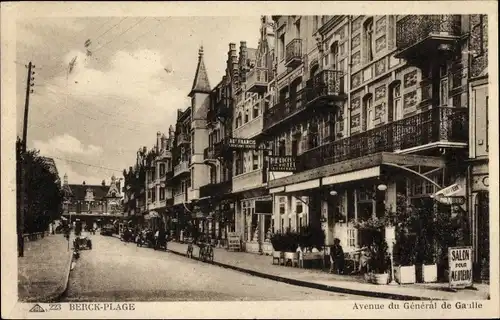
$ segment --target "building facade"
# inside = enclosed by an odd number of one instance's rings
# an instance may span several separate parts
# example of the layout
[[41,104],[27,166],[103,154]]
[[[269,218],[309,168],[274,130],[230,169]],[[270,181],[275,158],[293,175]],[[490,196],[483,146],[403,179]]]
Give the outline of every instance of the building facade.
[[[489,236],[479,232],[489,226],[488,187],[488,118],[487,23],[485,15],[406,15],[360,16],[337,15],[333,16],[262,16],[258,48],[249,48],[242,40],[238,51],[234,43],[229,44],[225,74],[214,88],[210,86],[201,48],[191,91],[191,106],[178,114],[172,151],[173,176],[165,182],[173,190],[173,215],[195,220],[195,226],[217,238],[224,238],[229,231],[239,234],[244,251],[268,253],[272,250],[269,241],[271,234],[313,225],[325,233],[327,247],[338,238],[346,252],[357,250],[371,240],[355,226],[357,222],[384,216],[389,208],[397,207],[397,194],[403,194],[410,203],[450,217],[463,216],[462,229],[467,230],[459,243],[472,245],[478,274],[487,269]],[[454,193],[443,197],[436,197],[442,189],[454,185]],[[444,248],[440,246],[436,263],[444,265]]]
[[67,175],[65,174],[62,187],[64,195],[63,212],[63,217],[67,218],[71,217],[72,220],[77,219],[84,221],[89,225],[93,225],[95,223],[100,226],[106,223],[110,223],[115,220],[123,217],[122,196],[120,189],[121,182],[113,175],[111,178],[111,182],[108,186],[103,179],[101,185],[89,185],[84,181],[80,184],[69,184]]

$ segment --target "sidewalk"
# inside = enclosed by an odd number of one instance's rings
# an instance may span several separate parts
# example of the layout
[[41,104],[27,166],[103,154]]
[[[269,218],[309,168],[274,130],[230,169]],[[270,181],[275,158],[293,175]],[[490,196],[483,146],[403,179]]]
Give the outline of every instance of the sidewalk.
[[[400,285],[377,285],[368,283],[360,276],[334,275],[320,270],[304,269],[274,265],[272,263],[272,257],[242,252],[230,252],[222,248],[214,248],[214,264],[224,267],[248,273],[253,275],[296,285],[336,292],[381,298],[401,300],[457,300],[461,299],[466,300],[474,299],[479,300],[487,299],[489,295],[489,285],[475,284],[476,290],[462,290],[455,292],[446,291],[447,287],[446,283]],[[168,250],[174,253],[185,255],[187,250],[187,245],[175,242],[168,242]],[[198,247],[194,246],[193,256],[198,257]]]
[[68,243],[63,234],[56,234],[50,235],[38,240],[30,242],[25,242],[25,248],[24,257],[18,259],[18,291],[19,301],[30,302],[47,302],[55,299],[64,292],[67,286],[71,262],[71,246],[68,252]]

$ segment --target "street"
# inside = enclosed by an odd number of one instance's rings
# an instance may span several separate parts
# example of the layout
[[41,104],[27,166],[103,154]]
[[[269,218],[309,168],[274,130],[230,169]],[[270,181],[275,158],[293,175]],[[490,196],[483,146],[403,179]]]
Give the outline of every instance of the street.
[[365,297],[342,294],[290,285],[257,277],[190,259],[169,252],[155,251],[153,249],[137,247],[134,243],[125,243],[114,237],[92,236],[93,249],[81,251],[81,256],[71,274],[67,293],[62,301],[223,301],[280,300],[342,300],[365,299]]

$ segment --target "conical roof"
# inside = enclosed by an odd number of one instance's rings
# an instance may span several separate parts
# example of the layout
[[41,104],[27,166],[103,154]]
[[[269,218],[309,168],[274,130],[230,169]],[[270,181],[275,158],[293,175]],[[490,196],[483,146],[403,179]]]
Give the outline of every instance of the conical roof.
[[199,50],[199,54],[198,63],[191,91],[189,94],[190,98],[194,93],[200,92],[205,93],[210,93],[211,89],[206,69],[203,58],[203,46],[201,46]]

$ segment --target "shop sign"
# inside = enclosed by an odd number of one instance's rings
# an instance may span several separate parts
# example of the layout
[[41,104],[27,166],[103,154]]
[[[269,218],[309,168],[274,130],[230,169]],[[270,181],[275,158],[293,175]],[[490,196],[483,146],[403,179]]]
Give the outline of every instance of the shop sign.
[[461,196],[456,196],[456,194],[460,194],[463,192],[463,188],[458,184],[454,183],[456,184],[454,184],[439,191],[432,195],[431,194],[431,198],[433,198],[437,201],[441,202],[441,203],[450,205],[454,204],[457,205],[461,205],[465,203],[465,198]]
[[472,272],[472,247],[452,247],[448,249],[449,273],[449,282],[450,288],[463,288],[472,286],[473,273]]
[[228,236],[228,250],[231,251],[240,251],[240,237],[238,233],[234,232],[229,232],[227,238]]

